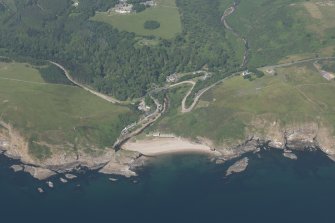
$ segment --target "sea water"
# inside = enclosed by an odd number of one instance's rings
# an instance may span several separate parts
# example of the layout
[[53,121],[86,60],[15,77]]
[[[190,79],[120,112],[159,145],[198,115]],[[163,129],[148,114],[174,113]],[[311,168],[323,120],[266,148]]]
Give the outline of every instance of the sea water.
[[[150,222],[259,222],[335,222],[335,164],[319,151],[297,153],[299,160],[291,160],[283,157],[279,150],[268,150],[255,154],[248,154],[249,160],[249,166],[245,172],[225,177],[225,172],[234,160],[221,165],[214,164],[207,156],[184,154],[163,156],[154,160],[146,167],[138,171],[139,176],[132,178],[116,177],[119,181],[114,182],[110,181],[108,176],[89,171],[79,174],[78,178],[62,184],[57,176],[51,179],[56,187],[49,189],[46,182],[35,180],[25,173],[14,173],[8,168],[14,161],[0,156],[0,222],[8,223],[17,222],[139,222]],[[38,187],[43,187],[45,192],[40,194],[37,190]]]

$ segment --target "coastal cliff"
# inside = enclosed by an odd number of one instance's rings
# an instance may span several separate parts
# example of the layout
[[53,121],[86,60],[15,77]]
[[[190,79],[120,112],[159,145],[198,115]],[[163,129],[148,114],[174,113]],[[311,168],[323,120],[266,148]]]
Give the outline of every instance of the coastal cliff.
[[211,140],[197,136],[197,140],[193,140],[172,136],[168,138],[151,137],[146,139],[136,140],[131,140],[124,145],[122,149],[116,152],[114,149],[108,148],[87,153],[80,150],[75,153],[61,149],[59,145],[52,148],[53,152],[51,156],[45,159],[38,159],[29,152],[29,146],[27,140],[23,137],[11,126],[5,123],[1,122],[0,135],[1,149],[5,155],[11,158],[20,160],[24,165],[23,171],[30,173],[34,177],[41,180],[58,173],[65,173],[83,167],[93,170],[97,170],[102,173],[123,175],[129,177],[136,176],[135,168],[139,166],[145,165],[149,156],[159,155],[163,153],[186,152],[203,152],[211,155],[219,163],[239,157],[248,152],[258,152],[261,147],[266,146],[279,149],[300,150],[320,149],[332,159],[335,157],[335,140],[334,133],[330,127],[315,122],[285,125],[277,121],[263,119],[261,120],[256,120],[246,129],[247,137],[245,140],[229,140],[229,143],[215,144]]
[[103,150],[91,150],[85,153],[85,150],[78,150],[74,152],[61,145],[48,145],[52,152],[52,154],[46,158],[40,159],[35,156],[29,150],[29,141],[24,137],[12,126],[3,122],[0,122],[0,151],[6,156],[10,158],[20,160],[24,166],[23,170],[38,179],[42,180],[58,173],[65,173],[83,167],[93,170],[99,170],[104,173],[109,174],[120,174],[129,177],[137,174],[129,167],[139,165],[141,162],[135,162],[141,155],[140,153],[121,150],[117,152],[111,148],[106,148]]
[[334,132],[331,127],[314,122],[284,125],[277,121],[256,120],[251,128],[247,128],[248,137],[244,141],[239,140],[236,144],[226,144],[215,146],[215,149],[221,153],[224,159],[229,159],[234,158],[251,151],[256,152],[260,147],[265,146],[278,149],[299,150],[310,150],[319,149],[329,156],[329,158],[334,160],[335,154],[335,137]]

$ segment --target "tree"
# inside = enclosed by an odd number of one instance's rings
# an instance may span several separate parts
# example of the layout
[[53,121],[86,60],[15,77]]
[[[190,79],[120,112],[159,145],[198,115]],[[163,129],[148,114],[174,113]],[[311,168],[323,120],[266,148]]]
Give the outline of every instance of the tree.
[[158,29],[160,27],[160,23],[157,21],[151,20],[147,20],[149,21],[145,21],[144,26],[145,29],[154,30],[154,29]]

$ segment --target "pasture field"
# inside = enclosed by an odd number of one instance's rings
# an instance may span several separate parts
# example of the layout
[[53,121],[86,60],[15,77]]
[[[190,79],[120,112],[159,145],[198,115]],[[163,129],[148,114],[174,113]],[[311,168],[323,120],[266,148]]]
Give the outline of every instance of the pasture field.
[[4,5],[10,9],[10,10],[15,12],[16,10],[16,6],[14,0],[1,0],[0,2]]
[[275,121],[281,123],[281,126],[310,122],[311,121],[319,123],[321,122],[335,129],[335,120],[333,116],[335,112],[335,101],[333,96],[335,93],[335,80],[328,81],[321,76],[311,63],[305,64],[276,69],[276,75],[270,75],[268,74],[261,78],[251,81],[244,79],[240,76],[236,76],[229,79],[220,85],[209,91],[203,96],[194,110],[190,113],[182,114],[180,111],[169,114],[157,125],[157,129],[163,132],[173,133],[185,137],[195,138],[198,136],[209,138],[218,144],[224,143],[228,144],[237,140],[244,140],[250,132],[250,128],[259,130],[261,127],[255,125],[256,120],[267,121],[269,124]]
[[[123,15],[121,14],[112,14],[110,15],[106,12],[97,12],[95,16],[91,19],[93,20],[107,23],[122,31],[134,32],[139,35],[148,36],[152,35],[160,37],[166,39],[170,39],[174,37],[181,32],[181,24],[179,12],[176,6],[175,0],[158,0],[157,6],[149,8],[142,12]],[[144,23],[149,20],[154,20],[160,22],[160,28],[153,30],[149,30],[144,28]]]
[[284,0],[278,1],[256,0],[254,1],[241,1],[237,11],[227,19],[230,25],[249,40],[250,54],[250,64],[256,66],[274,64],[289,55],[314,56],[323,52],[323,49],[331,48],[331,56],[335,53],[334,49],[335,43],[335,6],[322,6],[330,1],[318,0],[305,1],[297,0]]
[[[77,87],[67,85],[46,83],[41,77],[41,74],[29,64],[19,63],[0,63],[0,119],[12,125],[28,140],[34,140],[34,142],[44,143],[50,145],[55,145],[59,148],[78,150],[87,150],[102,149],[113,144],[122,129],[126,124],[127,120],[126,116],[131,117],[133,114],[129,108],[112,104],[105,101]],[[45,148],[41,147],[31,146],[32,152],[36,157],[42,158],[45,153]]]
[[[309,16],[311,20],[310,25],[307,26],[310,30],[320,34],[319,35],[322,37],[326,36],[328,32],[334,29],[335,27],[334,15],[335,11],[335,1],[317,0],[313,0],[311,1],[302,3],[297,5],[296,7],[300,7],[305,8],[305,9],[309,14]],[[332,31],[332,34],[334,34],[334,31]]]

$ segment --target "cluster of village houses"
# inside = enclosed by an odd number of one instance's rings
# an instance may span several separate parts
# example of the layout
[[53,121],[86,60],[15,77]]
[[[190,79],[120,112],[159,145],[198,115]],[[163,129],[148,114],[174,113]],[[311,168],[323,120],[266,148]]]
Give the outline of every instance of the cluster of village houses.
[[143,99],[138,106],[138,110],[145,112],[149,112],[151,108],[150,106],[146,105],[145,100]]
[[[121,14],[127,14],[133,12],[133,4],[128,4],[127,0],[119,0],[119,3],[113,8],[109,10],[109,13],[114,12]],[[156,6],[157,3],[153,0],[148,1],[139,3],[148,7],[151,7]]]

